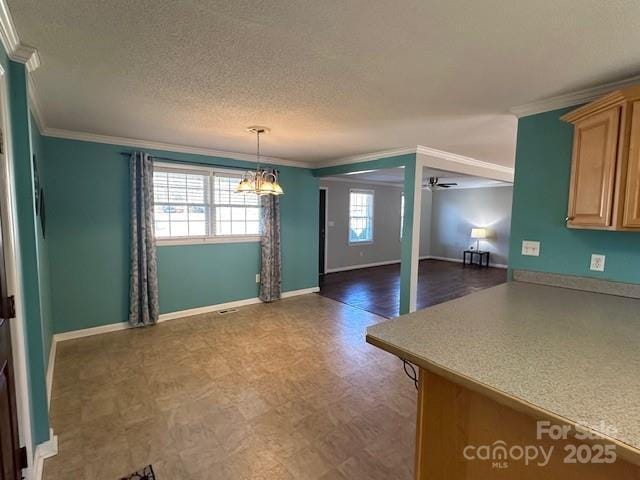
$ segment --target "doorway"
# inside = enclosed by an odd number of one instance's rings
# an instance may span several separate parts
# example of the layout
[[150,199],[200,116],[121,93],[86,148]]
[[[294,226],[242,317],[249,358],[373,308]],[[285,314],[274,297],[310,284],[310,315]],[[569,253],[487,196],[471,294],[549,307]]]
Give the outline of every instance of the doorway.
[[[420,216],[420,235],[417,246],[418,260],[416,287],[416,308],[422,309],[505,282],[507,278],[506,266],[509,240],[512,188],[511,183],[432,168],[422,168]],[[326,203],[327,227],[326,231],[331,255],[324,275],[320,277],[320,295],[389,318],[398,316],[400,312],[400,265],[404,220],[404,169],[396,167],[323,177],[321,187],[332,191],[331,203]],[[366,191],[371,197],[371,210],[353,208],[354,224],[363,214],[372,225],[370,238],[355,242],[351,241],[352,197]],[[462,260],[463,252],[476,242],[471,236],[474,229],[481,229],[487,232],[480,244],[481,249],[490,251],[491,268],[463,268]]]
[[320,187],[319,194],[319,250],[318,267],[319,275],[324,275],[326,270],[326,241],[327,207],[327,189],[323,187]]
[[[9,320],[15,317],[13,298],[8,296],[4,249],[5,245],[2,233],[2,228],[0,219],[0,459],[2,467],[2,478],[8,480],[21,479],[21,469],[27,465],[22,465],[18,429],[15,379],[13,364],[11,333]],[[6,208],[1,202],[0,210]]]
[[[5,223],[7,205],[5,200],[6,196],[1,196],[0,201],[0,452],[1,478],[8,480],[17,480],[23,477],[21,470],[27,466],[24,461],[20,446],[20,440],[18,428],[18,416],[16,396],[16,388],[10,319],[15,319],[15,308],[14,297],[10,296],[8,286],[6,265],[5,261],[7,242],[4,234],[7,230]],[[4,133],[0,124],[0,165],[5,161]]]

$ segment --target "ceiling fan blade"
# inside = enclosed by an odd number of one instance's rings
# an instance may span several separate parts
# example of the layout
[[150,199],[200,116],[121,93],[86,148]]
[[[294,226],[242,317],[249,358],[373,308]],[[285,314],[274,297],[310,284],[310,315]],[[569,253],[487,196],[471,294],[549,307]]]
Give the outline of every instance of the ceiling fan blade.
[[459,184],[455,183],[440,183],[436,185],[440,187],[448,188],[452,186],[456,186]]

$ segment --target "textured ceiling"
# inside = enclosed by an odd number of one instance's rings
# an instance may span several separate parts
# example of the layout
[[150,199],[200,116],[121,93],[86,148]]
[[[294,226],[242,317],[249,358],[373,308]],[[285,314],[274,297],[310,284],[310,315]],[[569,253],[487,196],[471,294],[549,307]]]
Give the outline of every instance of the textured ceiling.
[[254,152],[254,139],[244,132],[245,126],[257,124],[271,126],[272,134],[264,139],[264,154],[296,160],[313,161],[420,144],[508,166],[513,166],[516,120],[505,112],[511,106],[629,76],[640,69],[636,45],[640,44],[640,3],[636,0],[486,0],[480,1],[370,0],[274,1],[262,0],[8,0],[21,40],[38,48],[43,65],[33,74],[45,122],[50,127],[248,153]]
[[[480,188],[511,185],[511,183],[505,182],[441,170],[429,168],[423,168],[423,184],[427,183],[430,177],[437,177],[440,183],[457,183],[458,185],[452,188],[456,189],[465,188]],[[399,186],[403,185],[404,179],[404,168],[390,168],[335,176],[329,177],[325,177],[326,180],[336,179],[346,181],[366,182],[390,184]]]

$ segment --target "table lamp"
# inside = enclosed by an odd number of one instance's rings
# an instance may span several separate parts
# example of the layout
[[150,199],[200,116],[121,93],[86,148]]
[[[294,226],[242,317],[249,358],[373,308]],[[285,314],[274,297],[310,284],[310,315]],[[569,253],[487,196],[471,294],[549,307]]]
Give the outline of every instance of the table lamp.
[[472,239],[476,239],[476,250],[479,251],[479,240],[487,238],[487,230],[484,228],[473,228],[471,232],[471,237]]

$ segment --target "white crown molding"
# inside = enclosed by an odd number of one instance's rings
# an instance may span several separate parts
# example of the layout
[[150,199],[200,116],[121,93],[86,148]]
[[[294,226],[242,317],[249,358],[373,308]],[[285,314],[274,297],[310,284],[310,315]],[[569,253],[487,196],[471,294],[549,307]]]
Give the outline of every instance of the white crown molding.
[[[350,183],[377,186],[385,186],[395,188],[404,188],[404,181],[398,183],[381,181],[359,179],[343,176],[329,176],[327,177],[320,177],[320,182],[331,182]],[[480,189],[495,188],[512,187],[514,183],[503,181],[497,181],[502,183],[478,185],[460,185],[447,188],[440,188],[432,189],[427,186],[422,187],[423,190],[438,191],[447,191],[471,189]]]
[[[83,141],[137,148],[192,154],[215,157],[219,157],[252,162],[256,162],[256,156],[252,154],[245,154],[199,147],[195,147],[123,137],[119,137],[60,129],[44,127],[41,132],[44,136]],[[313,168],[309,163],[283,159],[275,157],[270,157],[260,156],[263,163],[302,168]]]
[[379,181],[371,181],[367,180],[348,177],[341,177],[329,176],[327,177],[320,177],[320,182],[332,182],[351,183],[368,185],[381,186],[386,186],[396,188],[403,188],[404,182],[398,183]]
[[341,158],[319,163],[312,168],[320,168],[343,165],[358,163],[409,154],[418,154],[470,167],[480,168],[500,174],[502,180],[513,182],[514,168],[482,161],[476,159],[429,147],[418,145],[415,147],[406,147]]
[[418,145],[416,150],[418,154],[445,160],[464,165],[482,168],[510,175],[514,175],[514,168],[482,161],[469,157],[420,145]]
[[508,110],[519,118],[577,105],[589,102],[615,90],[624,88],[640,82],[640,75],[636,75],[622,80],[601,85],[594,87],[541,100],[517,106],[511,108]]
[[37,96],[35,84],[32,75],[28,75],[28,82],[27,86],[28,90],[28,98],[32,113],[36,123],[37,128],[41,132],[44,130],[45,126],[44,120],[40,106]]
[[442,192],[462,190],[475,189],[483,189],[496,188],[513,187],[513,183],[505,182],[504,183],[494,184],[477,185],[463,186],[459,185],[457,186],[452,186],[448,188],[432,188],[428,186],[422,186],[422,190],[428,190],[432,192]]
[[6,0],[0,0],[0,39],[8,55],[11,60],[25,64],[28,72],[33,72],[41,64],[37,50],[33,47],[21,43],[10,12]]
[[320,168],[336,166],[363,162],[408,154],[416,154],[416,147],[404,147],[399,148],[375,152],[339,158],[325,161],[321,161],[313,164],[313,168]]

